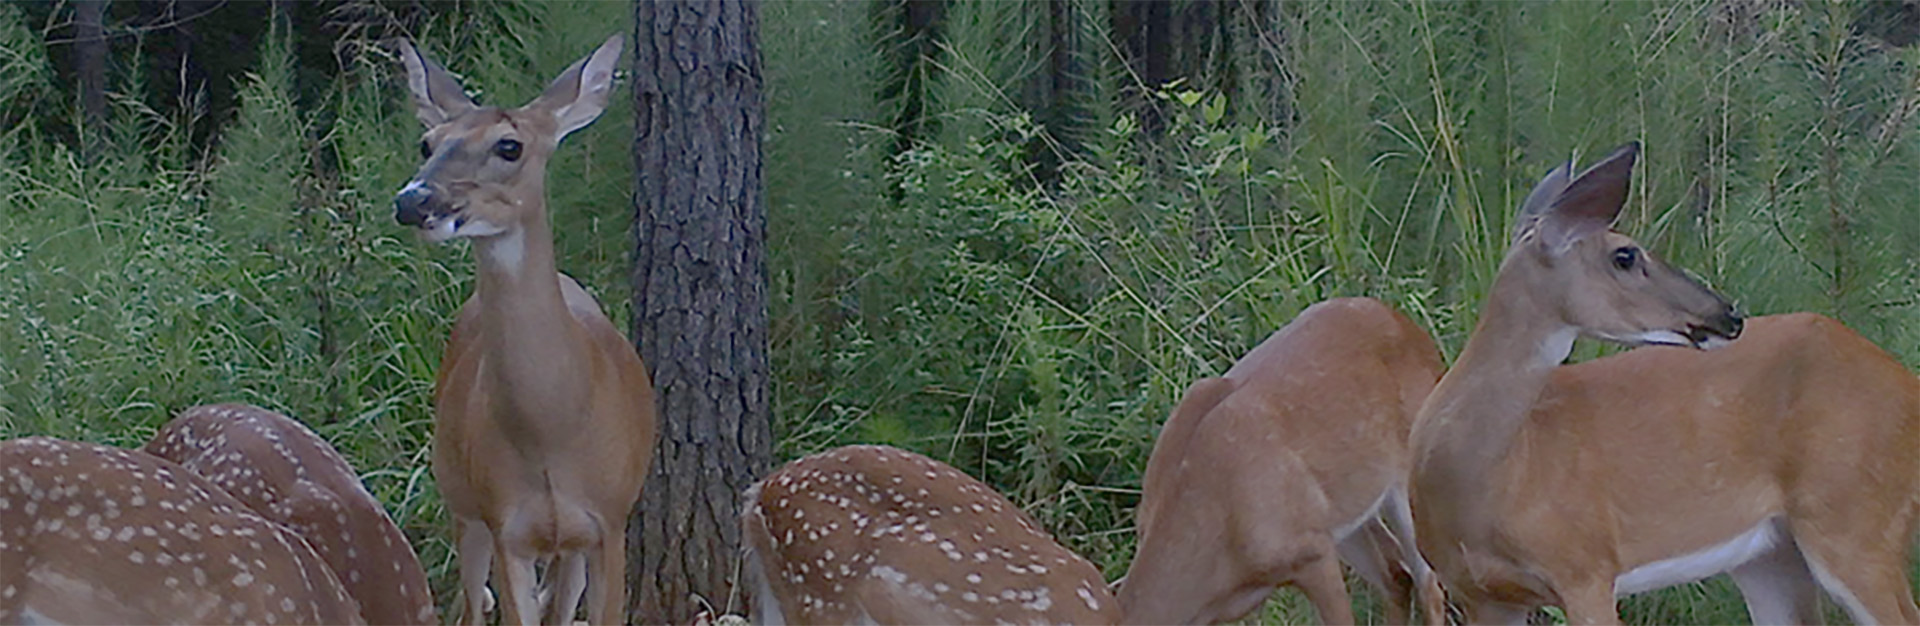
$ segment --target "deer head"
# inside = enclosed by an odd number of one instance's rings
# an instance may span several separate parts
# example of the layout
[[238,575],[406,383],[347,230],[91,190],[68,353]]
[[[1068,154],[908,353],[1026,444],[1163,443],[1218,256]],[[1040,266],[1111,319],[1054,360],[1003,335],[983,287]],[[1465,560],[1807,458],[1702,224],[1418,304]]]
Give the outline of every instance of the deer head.
[[1546,312],[1562,325],[1594,338],[1631,345],[1657,344],[1711,348],[1739,336],[1743,320],[1722,296],[1672,267],[1628,237],[1610,229],[1629,195],[1631,171],[1640,148],[1638,142],[1623,145],[1576,177],[1570,162],[1550,172],[1529,194],[1517,222],[1514,244],[1501,272],[1528,281],[1523,293],[1553,310]]
[[544,176],[548,159],[564,136],[593,122],[605,108],[622,42],[621,35],[614,35],[587,57],[571,65],[536,99],[514,110],[479,106],[469,99],[455,79],[406,40],[399,45],[418,119],[428,128],[421,140],[422,165],[395,198],[396,221],[418,228],[424,237],[435,242],[458,238],[485,238],[505,234],[535,214],[544,219]]

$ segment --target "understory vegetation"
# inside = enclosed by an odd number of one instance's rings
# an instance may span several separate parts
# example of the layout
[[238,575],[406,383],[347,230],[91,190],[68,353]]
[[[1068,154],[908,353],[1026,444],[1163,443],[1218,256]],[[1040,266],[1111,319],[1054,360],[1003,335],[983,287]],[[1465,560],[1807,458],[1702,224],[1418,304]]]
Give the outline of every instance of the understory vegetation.
[[[1154,435],[1188,383],[1223,371],[1306,306],[1334,296],[1376,296],[1432,332],[1450,359],[1464,341],[1507,242],[1512,213],[1538,176],[1570,157],[1585,162],[1630,139],[1646,145],[1621,229],[1729,295],[1750,315],[1815,310],[1841,319],[1912,367],[1920,350],[1920,47],[1879,30],[1880,4],[1847,2],[1296,3],[1221,11],[1218,34],[1183,63],[1209,70],[1151,85],[1123,60],[1105,2],[944,2],[938,32],[909,32],[886,0],[770,1],[759,9],[770,135],[765,145],[777,454],[781,460],[847,443],[888,443],[928,453],[994,485],[1115,579],[1133,554],[1132,509]],[[519,105],[612,29],[631,30],[629,4],[512,2],[441,13],[403,25],[355,30],[336,43],[340,72],[314,89],[282,30],[265,37],[212,141],[195,139],[206,109],[160,105],[137,71],[111,86],[105,152],[86,156],[71,142],[77,118],[30,12],[0,3],[0,121],[0,185],[0,439],[38,434],[136,447],[178,410],[204,402],[245,401],[295,415],[338,446],[414,542],[444,610],[455,596],[450,532],[426,463],[431,385],[453,313],[472,288],[466,248],[425,244],[392,222],[391,195],[414,169],[418,128],[384,37],[410,31],[488,104]],[[623,329],[629,316],[632,102],[621,87],[606,114],[555,154],[548,189],[560,266],[596,295]],[[1747,620],[1737,590],[1722,578],[1623,600],[1623,616],[1632,623],[1733,623]],[[1284,592],[1261,617],[1276,623],[1314,619],[1302,598]],[[1576,360],[1610,351],[1583,341]],[[1361,619],[1381,619],[1370,596]]]

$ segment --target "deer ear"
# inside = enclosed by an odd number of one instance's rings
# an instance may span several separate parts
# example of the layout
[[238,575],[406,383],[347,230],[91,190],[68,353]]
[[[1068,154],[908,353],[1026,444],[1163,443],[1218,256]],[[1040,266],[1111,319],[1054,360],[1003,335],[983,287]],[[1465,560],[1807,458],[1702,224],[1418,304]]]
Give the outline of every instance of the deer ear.
[[527,108],[547,111],[553,115],[557,125],[556,140],[593,122],[606,108],[615,70],[623,44],[623,36],[615,33],[591,54],[570,66],[533,102]]
[[1549,171],[1527,196],[1514,222],[1511,243],[1518,242],[1522,235],[1534,227],[1541,216],[1552,203],[1557,198],[1566,190],[1571,181],[1573,164],[1570,160]]
[[1563,252],[1574,242],[1592,234],[1609,229],[1624,205],[1630,189],[1631,172],[1640,148],[1639,142],[1631,142],[1616,149],[1604,159],[1590,167],[1569,183],[1543,210],[1535,227],[1542,242],[1553,252]]
[[461,87],[447,71],[426,57],[410,41],[402,39],[398,44],[399,52],[407,72],[408,88],[414,102],[417,116],[423,124],[429,127],[436,126],[475,108],[475,104],[466,95]]

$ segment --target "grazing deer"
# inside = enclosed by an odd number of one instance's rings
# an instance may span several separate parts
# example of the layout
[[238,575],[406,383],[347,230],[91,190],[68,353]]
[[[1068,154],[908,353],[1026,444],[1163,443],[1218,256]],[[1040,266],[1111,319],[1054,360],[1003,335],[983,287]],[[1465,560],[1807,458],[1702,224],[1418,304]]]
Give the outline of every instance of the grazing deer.
[[1415,549],[1406,482],[1412,463],[1407,440],[1412,420],[1444,369],[1438,349],[1425,331],[1386,305],[1373,299],[1351,298],[1315,304],[1238,361],[1224,376],[1194,383],[1166,423],[1148,462],[1139,509],[1139,547],[1118,596],[1128,624],[1215,623],[1237,619],[1258,608],[1276,587],[1291,584],[1302,588],[1324,623],[1345,624],[1354,620],[1340,565],[1344,559],[1366,580],[1386,593],[1391,623],[1406,623],[1415,596],[1428,623],[1444,623],[1444,599],[1432,573]]
[[[1756,320],[1750,335],[1714,352],[1697,352],[1739,337],[1744,324],[1725,300],[1608,228],[1625,202],[1638,145],[1628,144],[1575,178],[1569,165],[1551,172],[1526,199],[1514,244],[1497,274],[1480,320],[1457,362],[1428,399],[1415,423],[1412,501],[1420,547],[1473,622],[1521,623],[1531,608],[1548,604],[1563,606],[1570,624],[1618,622],[1615,596],[1729,572],[1743,592],[1755,622],[1816,622],[1815,585],[1825,589],[1860,622],[1920,623],[1902,571],[1915,528],[1920,477],[1920,393],[1912,376],[1875,347],[1828,319],[1804,315]],[[1628,344],[1663,345],[1574,366],[1560,367],[1577,334]]]
[[322,558],[359,606],[362,616],[373,624],[438,624],[427,579],[409,543],[343,457],[324,440],[296,420],[272,411],[242,403],[191,407],[161,428],[142,451],[175,463],[215,483],[259,515],[299,534]]
[[323,624],[363,623],[356,604],[326,565],[299,536],[258,515],[210,481],[172,463],[141,452],[37,437],[0,442],[0,624],[109,624],[192,623]]
[[544,194],[546,164],[562,137],[591,123],[605,107],[622,41],[617,35],[562,73],[540,97],[515,110],[476,106],[447,72],[404,41],[400,47],[418,117],[428,128],[421,145],[425,162],[395,198],[398,222],[416,227],[427,240],[471,239],[478,267],[475,292],[461,309],[444,354],[435,390],[434,475],[457,527],[459,562],[468,622],[483,620],[488,570],[495,558],[504,622],[532,624],[537,617],[535,562],[556,557],[552,620],[569,621],[585,585],[592,585],[588,616],[596,625],[621,620],[625,608],[625,526],[646,475],[655,441],[654,401],[647,371],[632,346],[601,312],[598,303],[571,279],[557,272]]
[[938,460],[886,446],[850,446],[795,460],[748,489],[741,523],[747,539],[746,578],[752,592],[752,622],[764,624],[948,624],[1025,623],[1109,624],[1117,621],[1119,608],[1094,566],[1055,542],[1050,535],[995,490]]

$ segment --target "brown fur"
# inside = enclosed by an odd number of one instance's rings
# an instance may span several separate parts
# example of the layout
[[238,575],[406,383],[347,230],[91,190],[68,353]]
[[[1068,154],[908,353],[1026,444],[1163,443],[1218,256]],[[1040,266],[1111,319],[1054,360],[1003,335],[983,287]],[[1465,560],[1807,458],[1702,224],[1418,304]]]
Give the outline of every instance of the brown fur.
[[1026,623],[1111,624],[1118,620],[1118,606],[1094,566],[1055,542],[1049,534],[998,492],[948,465],[915,453],[883,446],[850,446],[795,460],[749,489],[741,523],[749,544],[748,575],[755,587],[754,622],[782,619],[789,624],[947,624]]
[[[1386,304],[1357,297],[1316,304],[1241,359],[1224,377],[1195,382],[1163,429],[1148,464],[1139,511],[1140,545],[1119,596],[1129,624],[1214,623],[1236,619],[1255,608],[1278,586],[1293,584],[1305,591],[1325,623],[1348,623],[1353,619],[1338,560],[1343,555],[1389,598],[1391,620],[1405,623],[1416,596],[1429,623],[1444,620],[1439,589],[1411,546],[1412,537],[1396,538],[1375,515],[1375,505],[1405,511],[1404,489],[1411,462],[1407,439],[1413,417],[1443,370],[1439,352],[1427,333]],[[1349,537],[1335,537],[1336,530],[1359,522]]]
[[[1913,377],[1882,351],[1832,320],[1807,314],[1755,320],[1743,338],[1715,351],[1651,347],[1581,365],[1558,367],[1575,332],[1623,342],[1696,345],[1741,335],[1742,324],[1722,298],[1647,254],[1625,268],[1617,260],[1638,245],[1606,228],[1622,206],[1637,145],[1620,149],[1567,186],[1565,169],[1550,175],[1529,199],[1521,234],[1497,275],[1480,321],[1461,356],[1424,405],[1414,428],[1413,504],[1422,550],[1474,623],[1518,621],[1535,605],[1562,605],[1570,623],[1617,623],[1614,595],[1617,582],[1650,588],[1726,569],[1741,588],[1755,621],[1818,622],[1817,581],[1860,621],[1920,623],[1903,570],[1915,527],[1915,494],[1920,487],[1920,388]],[[1690,564],[1688,569],[1635,570],[1655,562]],[[1773,542],[1733,540],[1771,535]]]
[[162,427],[142,451],[176,463],[216,483],[261,516],[297,532],[322,557],[361,608],[362,615],[373,624],[438,624],[427,579],[409,543],[375,498],[362,485],[357,474],[331,445],[296,420],[263,408],[240,404],[193,406]]
[[31,623],[106,624],[209,623],[361,624],[359,609],[324,561],[296,534],[260,516],[212,482],[173,463],[142,452],[36,437],[0,442],[0,624]]
[[[456,523],[468,623],[482,622],[490,565],[502,595],[503,623],[533,623],[538,617],[534,563],[554,558],[550,620],[571,621],[575,603],[587,584],[595,591],[586,602],[590,621],[604,623],[622,619],[625,608],[625,526],[648,470],[655,441],[655,408],[649,376],[637,353],[584,290],[556,270],[544,191],[546,163],[562,136],[591,122],[604,107],[621,44],[617,35],[567,70],[535,101],[513,110],[474,107],[445,72],[406,45],[402,51],[418,116],[429,126],[424,142],[433,152],[396,201],[401,221],[418,225],[430,238],[471,238],[478,263],[475,293],[462,308],[445,351],[435,391],[434,476]],[[501,148],[511,142],[520,144],[516,157],[502,156]]]

